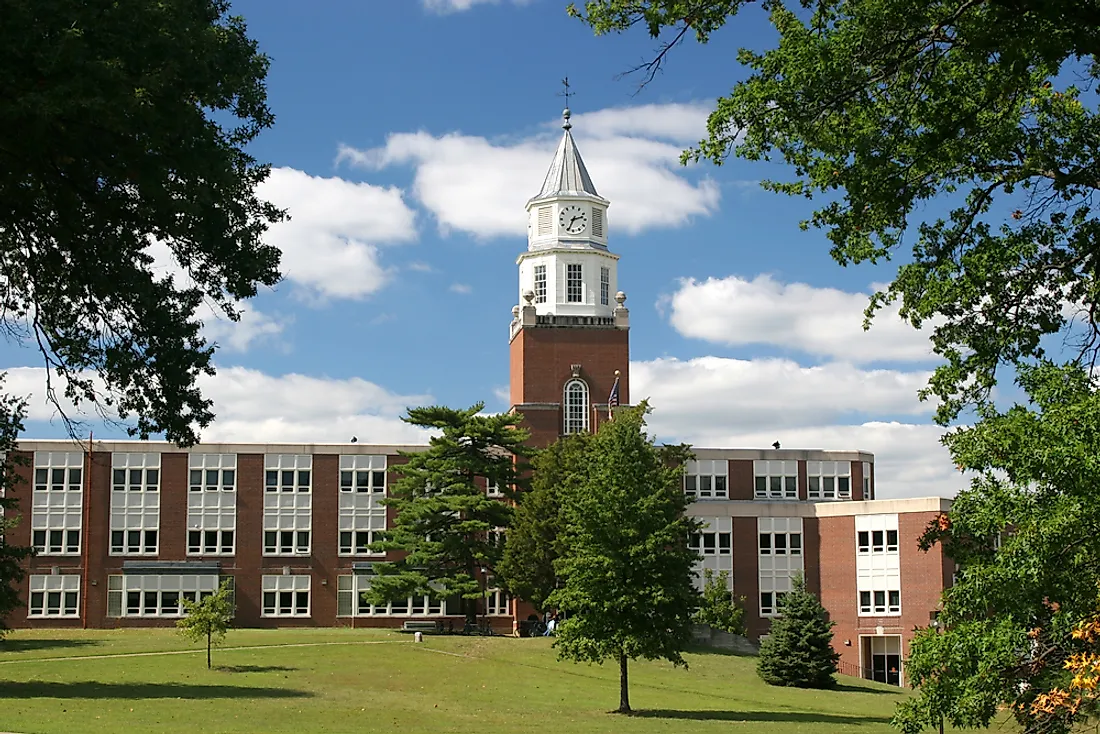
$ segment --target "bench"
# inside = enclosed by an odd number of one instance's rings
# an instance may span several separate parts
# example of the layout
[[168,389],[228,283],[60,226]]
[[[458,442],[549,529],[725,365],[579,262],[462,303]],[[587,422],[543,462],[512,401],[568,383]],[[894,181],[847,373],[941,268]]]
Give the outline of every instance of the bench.
[[407,620],[403,622],[402,631],[407,632],[420,632],[437,633],[442,632],[442,623],[438,621],[428,620]]

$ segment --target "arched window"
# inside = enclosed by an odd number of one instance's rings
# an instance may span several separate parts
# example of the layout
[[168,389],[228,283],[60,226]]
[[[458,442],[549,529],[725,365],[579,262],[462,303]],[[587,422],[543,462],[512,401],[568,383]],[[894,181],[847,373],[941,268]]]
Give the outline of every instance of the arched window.
[[589,430],[589,391],[585,382],[580,379],[572,379],[565,384],[563,400],[564,434],[572,434]]

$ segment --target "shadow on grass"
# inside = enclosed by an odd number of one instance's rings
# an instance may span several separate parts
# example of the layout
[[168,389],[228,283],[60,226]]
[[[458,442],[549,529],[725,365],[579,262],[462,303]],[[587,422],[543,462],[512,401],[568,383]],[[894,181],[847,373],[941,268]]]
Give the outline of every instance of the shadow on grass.
[[90,646],[97,645],[96,641],[90,640],[68,639],[0,639],[0,653],[7,652],[23,652],[43,650],[58,648],[68,648]]
[[899,687],[893,690],[867,686],[867,687],[843,684],[838,684],[826,690],[856,693],[881,695],[883,694],[890,695],[903,695],[905,691]]
[[700,655],[708,655],[725,656],[743,658],[753,658],[757,657],[756,653],[752,653],[702,645],[691,645],[684,651],[688,653]]
[[72,682],[32,681],[21,682],[5,681],[0,685],[0,699],[56,698],[61,699],[149,699],[276,698],[296,698],[313,697],[311,692],[277,688],[266,688],[220,685],[165,683],[102,683],[91,681]]
[[689,710],[652,709],[634,710],[631,715],[640,718],[710,721],[760,722],[812,723],[846,725],[857,725],[873,723],[889,723],[890,717],[869,716],[859,717],[810,712],[772,711]]
[[215,669],[222,672],[235,673],[256,673],[279,672],[285,672],[297,670],[297,668],[285,666],[271,665],[267,666],[259,665],[238,665],[234,666],[215,666]]

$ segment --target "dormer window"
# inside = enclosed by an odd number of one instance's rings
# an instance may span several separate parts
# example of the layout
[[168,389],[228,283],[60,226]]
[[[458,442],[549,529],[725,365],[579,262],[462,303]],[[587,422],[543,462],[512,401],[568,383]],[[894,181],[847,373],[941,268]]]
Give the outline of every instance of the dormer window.
[[573,378],[565,384],[563,396],[563,433],[567,435],[575,433],[589,431],[589,391],[586,383],[578,378]]

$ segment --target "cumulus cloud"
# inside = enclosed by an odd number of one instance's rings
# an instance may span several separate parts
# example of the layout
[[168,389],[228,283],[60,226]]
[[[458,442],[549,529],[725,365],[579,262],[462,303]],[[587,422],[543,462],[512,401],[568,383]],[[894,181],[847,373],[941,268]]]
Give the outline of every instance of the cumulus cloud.
[[767,275],[760,275],[750,281],[737,276],[703,280],[683,279],[668,300],[671,325],[684,336],[727,345],[767,344],[834,359],[860,363],[879,361],[925,361],[933,358],[927,330],[917,331],[901,319],[895,307],[885,309],[876,316],[869,331],[862,330],[863,314],[870,295],[798,283],[784,284]]
[[392,272],[381,264],[378,246],[413,241],[416,237],[415,212],[405,203],[401,189],[354,182],[336,177],[315,177],[293,168],[275,168],[257,191],[261,197],[288,211],[291,220],[272,226],[267,235],[270,243],[280,248],[283,254],[282,267],[285,277],[313,298],[362,298],[382,289]]
[[[360,378],[337,379],[296,374],[274,375],[242,367],[220,368],[215,376],[202,376],[198,383],[205,396],[213,400],[217,420],[202,432],[202,440],[209,442],[342,442],[356,435],[360,442],[394,444],[427,442],[428,433],[401,421],[400,417],[408,407],[434,403],[432,395],[402,395]],[[46,400],[46,371],[41,368],[9,368],[4,388],[6,393],[28,396],[28,421],[58,422],[61,418],[56,408]],[[65,415],[77,420],[98,422],[99,416],[88,413],[90,405],[79,411],[61,396],[63,386],[54,379]]]
[[[519,140],[499,141],[457,133],[438,135],[423,132],[391,134],[382,147],[363,150],[344,145],[336,160],[376,170],[399,165],[414,167],[412,194],[435,216],[441,231],[458,230],[480,237],[519,236],[526,234],[525,202],[534,195],[549,165],[561,133],[539,133]],[[716,183],[706,177],[694,182],[689,171],[678,164],[683,144],[698,139],[697,131],[703,131],[708,109],[702,105],[668,104],[603,110],[575,117],[573,133],[599,193],[612,202],[608,225],[616,231],[634,234],[656,228],[680,226],[697,216],[708,216],[719,208],[720,192]]]
[[875,452],[879,497],[951,495],[961,487],[959,477],[939,439],[944,429],[927,422],[934,405],[917,401],[916,392],[926,381],[927,373],[890,370],[864,370],[838,362],[807,368],[785,359],[741,360],[711,357],[688,360],[666,358],[631,363],[631,399],[649,398],[654,409],[649,424],[661,441],[684,441],[699,447],[767,448],[778,439],[786,448],[861,449]]
[[234,322],[221,313],[206,305],[200,311],[200,317],[203,321],[202,335],[210,342],[216,343],[225,351],[242,352],[246,351],[256,343],[275,340],[283,333],[287,320],[274,317],[257,310],[248,304],[239,304],[238,308],[240,319]]

